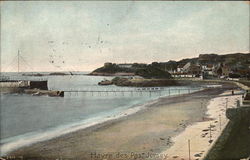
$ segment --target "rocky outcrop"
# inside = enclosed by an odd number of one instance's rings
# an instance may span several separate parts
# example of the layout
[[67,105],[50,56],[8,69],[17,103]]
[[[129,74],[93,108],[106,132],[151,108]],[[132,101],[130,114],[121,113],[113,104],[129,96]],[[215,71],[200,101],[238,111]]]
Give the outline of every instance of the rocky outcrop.
[[70,75],[62,72],[61,72],[53,72],[48,75]]
[[112,81],[115,85],[119,86],[123,86],[140,87],[153,87],[166,86],[170,86],[177,85],[176,81],[175,80],[163,79],[136,79],[120,78],[117,77],[112,80]]
[[108,80],[104,80],[100,82],[99,81],[98,85],[112,85],[114,83],[112,81]]
[[48,90],[32,89],[25,89],[24,92],[26,94],[32,94],[34,96],[40,96],[47,95],[53,97],[64,97],[64,92],[62,91],[54,91]]
[[135,73],[125,72],[110,73],[104,72],[92,72],[88,75],[101,76],[135,76]]

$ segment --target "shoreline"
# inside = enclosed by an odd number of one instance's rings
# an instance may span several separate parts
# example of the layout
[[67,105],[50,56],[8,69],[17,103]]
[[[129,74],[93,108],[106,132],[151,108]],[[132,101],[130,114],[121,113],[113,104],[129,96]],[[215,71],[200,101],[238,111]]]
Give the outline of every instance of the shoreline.
[[130,72],[120,72],[114,73],[100,72],[91,72],[86,75],[93,76],[112,76],[110,77],[117,76],[136,76],[134,73]]
[[[1,140],[2,145],[1,146],[1,154],[0,156],[4,156],[11,152],[19,149],[20,148],[26,147],[31,145],[56,138],[82,130],[86,130],[94,128],[97,128],[102,126],[113,122],[114,121],[121,121],[125,118],[127,118],[132,115],[137,113],[138,112],[143,112],[143,110],[158,103],[159,99],[164,98],[170,98],[177,97],[188,94],[186,92],[185,94],[178,95],[180,94],[168,96],[161,96],[155,99],[150,100],[145,103],[141,104],[136,104],[129,108],[118,113],[107,116],[92,118],[97,120],[94,122],[89,123],[81,121],[77,123],[71,124],[64,126],[60,126],[47,131],[48,132],[34,132],[5,139]],[[203,90],[193,91],[192,93],[198,92]],[[65,131],[65,129],[70,129],[70,131]],[[16,141],[12,141],[11,139],[17,139]],[[55,133],[59,134],[60,135],[55,135]],[[23,139],[19,140],[21,136],[22,138]],[[88,120],[89,121],[92,119]]]
[[[131,128],[123,123],[128,121],[133,122],[138,121],[142,122],[141,119],[146,116],[146,117],[150,116],[147,112],[158,113],[164,109],[163,105],[172,105],[174,109],[176,106],[179,107],[178,103],[185,104],[189,100],[193,104],[192,100],[198,99],[194,97],[202,94],[209,95],[210,99],[212,95],[208,94],[211,92],[222,92],[217,89],[207,89],[209,90],[200,91],[186,95],[182,95],[173,97],[164,97],[160,98],[159,102],[150,105],[144,109],[139,111],[135,114],[129,115],[102,123],[85,129],[79,130],[75,132],[69,133],[59,137],[53,138],[53,139],[33,144],[30,146],[23,147],[12,152],[8,155],[14,155],[19,156],[21,155],[25,157],[43,157],[51,158],[51,157],[55,158],[59,156],[62,157],[68,157],[72,158],[77,157],[89,159],[86,156],[87,152],[78,154],[69,153],[68,150],[72,150],[74,147],[69,144],[76,143],[78,147],[82,145],[77,143],[77,140],[82,137],[86,140],[89,140],[86,137],[90,136],[91,133],[100,132],[100,133],[104,132],[108,132],[110,135],[110,131],[106,130],[115,126],[121,129],[119,126],[122,122],[122,126],[126,128],[126,127]],[[167,133],[171,137],[181,132],[185,127],[182,127],[189,124],[194,123],[197,119],[189,121],[189,120],[185,121],[179,129],[169,130],[164,131],[165,135]],[[155,152],[160,153],[160,150],[164,150],[170,146],[171,146],[171,138],[160,138],[160,142],[168,139],[169,144],[159,147]],[[202,108],[202,115],[200,110],[199,113],[199,118],[203,118],[204,114],[205,108]],[[86,145],[89,147],[89,151],[92,151],[91,148],[99,148],[91,144]],[[104,152],[110,152],[101,147],[100,151],[103,149]],[[101,141],[103,141],[103,137],[98,137]],[[59,154],[58,150],[61,150],[63,154]],[[45,146],[52,149],[48,151]],[[162,126],[157,128],[164,130]],[[61,147],[61,143],[63,143],[65,147]],[[102,145],[109,142],[104,142],[100,144]],[[174,126],[171,128],[178,128],[178,126]],[[94,142],[97,140],[93,139],[91,140]],[[148,152],[152,152],[149,148]],[[158,120],[155,116],[156,120],[160,121],[162,120]],[[142,139],[137,137],[136,139]],[[199,101],[196,105],[200,103]],[[155,148],[151,146],[150,148]],[[157,133],[161,135],[161,133]]]
[[[112,123],[112,121],[117,121],[122,120],[127,117],[136,113],[144,110],[148,106],[152,105],[157,102],[158,99],[153,99],[144,104],[140,104],[132,106],[132,107],[120,112],[117,114],[115,114],[103,117],[100,120],[100,117],[94,118],[92,119],[96,119],[96,121],[91,123],[85,123],[87,124],[80,122],[76,123],[69,127],[71,130],[67,132],[65,129],[69,129],[66,126],[61,128],[60,126],[52,129],[53,130],[47,131],[49,132],[39,134],[39,132],[33,132],[38,134],[29,137],[22,137],[21,142],[22,144],[24,141],[28,141],[25,145],[21,144],[20,144],[19,148],[18,146],[12,148],[17,148],[15,149],[7,149],[11,147],[11,146],[18,145],[18,143],[16,142],[10,142],[10,144],[4,144],[1,148],[1,154],[4,153],[2,156],[9,155],[7,154],[11,152],[19,149],[20,148],[26,147],[32,145],[36,143],[40,143],[46,141],[47,141],[69,134],[82,130],[86,130],[94,128],[97,128],[107,124],[108,123]],[[20,136],[13,137],[11,138],[7,138],[6,142],[11,141],[7,139],[10,139],[22,136],[21,134]],[[53,131],[57,131],[56,132],[61,135],[54,135]],[[31,139],[37,140],[34,142],[29,142],[30,140]],[[46,133],[47,134],[51,135],[50,136],[46,135],[48,137],[44,138]],[[0,141],[4,142],[5,139]],[[29,133],[26,135],[30,135]]]
[[[218,97],[211,99],[208,104],[206,113],[207,117],[207,121],[196,122],[189,126],[180,134],[173,138],[175,144],[161,154],[166,154],[170,157],[163,160],[173,159],[178,160],[189,159],[189,151],[190,149],[190,159],[193,160],[202,159],[207,155],[209,151],[213,146],[216,141],[220,136],[223,130],[226,126],[229,120],[226,117],[226,108],[233,108],[237,105],[236,101],[241,99],[241,95],[231,95],[230,91],[225,91]],[[191,147],[189,149],[188,145]],[[211,132],[210,130],[211,127]]]

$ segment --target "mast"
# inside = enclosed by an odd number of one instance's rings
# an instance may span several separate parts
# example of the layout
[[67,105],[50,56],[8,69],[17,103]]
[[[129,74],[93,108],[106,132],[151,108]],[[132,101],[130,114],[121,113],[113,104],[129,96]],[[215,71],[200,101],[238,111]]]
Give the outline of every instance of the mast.
[[18,49],[18,74],[19,72],[19,68],[20,66],[19,67],[20,63],[19,64],[20,56],[20,51]]

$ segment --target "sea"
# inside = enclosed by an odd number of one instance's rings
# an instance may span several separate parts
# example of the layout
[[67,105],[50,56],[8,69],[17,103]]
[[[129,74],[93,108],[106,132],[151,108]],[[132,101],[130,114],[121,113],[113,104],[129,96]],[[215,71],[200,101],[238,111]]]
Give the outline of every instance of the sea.
[[26,94],[13,94],[1,93],[1,110],[0,114],[1,120],[0,140],[1,156],[5,155],[10,152],[21,147],[27,146],[37,142],[44,141],[50,139],[69,133],[108,121],[130,115],[143,109],[149,104],[157,102],[160,97],[173,96],[180,94],[184,94],[201,90],[201,87],[187,86],[155,87],[153,88],[143,87],[121,87],[113,85],[103,86],[98,85],[98,82],[105,80],[110,80],[115,77],[109,76],[91,76],[87,75],[87,72],[77,72],[78,75],[48,76],[36,77],[38,76],[23,76],[22,73],[1,73],[1,76],[7,76],[13,79],[26,80],[37,80],[48,79],[48,90],[70,91],[65,93],[63,97],[37,96]]

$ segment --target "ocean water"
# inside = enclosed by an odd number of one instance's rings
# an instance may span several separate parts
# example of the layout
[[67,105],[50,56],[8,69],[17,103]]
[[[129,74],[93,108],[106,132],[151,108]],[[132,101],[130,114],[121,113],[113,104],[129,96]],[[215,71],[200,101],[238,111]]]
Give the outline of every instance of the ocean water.
[[[14,149],[40,141],[48,139],[104,122],[108,120],[118,118],[125,115],[133,113],[143,108],[147,104],[157,100],[160,97],[165,96],[169,96],[169,88],[170,90],[170,95],[186,94],[191,87],[186,86],[164,87],[156,89],[161,89],[161,92],[137,92],[146,90],[150,88],[118,87],[113,85],[107,86],[98,86],[97,83],[104,79],[112,79],[113,77],[79,75],[71,76],[67,76],[54,76],[42,77],[48,79],[48,86],[50,90],[75,91],[120,91],[118,92],[66,92],[64,97],[33,96],[26,94],[1,94],[1,155],[5,154]],[[40,78],[38,77],[29,77],[14,75],[21,79]],[[200,88],[192,88],[192,92],[199,90]]]

